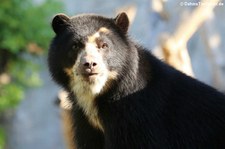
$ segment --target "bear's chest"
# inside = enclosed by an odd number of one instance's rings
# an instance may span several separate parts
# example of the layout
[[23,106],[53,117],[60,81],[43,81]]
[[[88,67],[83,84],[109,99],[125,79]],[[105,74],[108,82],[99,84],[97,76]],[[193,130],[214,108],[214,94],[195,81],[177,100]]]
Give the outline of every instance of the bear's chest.
[[77,98],[77,102],[78,106],[80,106],[87,117],[91,125],[103,131],[103,128],[101,123],[100,120],[98,113],[98,109],[94,101],[95,101],[95,98],[87,94],[79,96],[78,94]]
[[103,128],[98,115],[98,108],[96,104],[96,96],[91,89],[89,84],[84,84],[86,83],[82,81],[82,83],[77,80],[72,84],[73,93],[75,94],[77,105],[82,109],[88,120],[90,124],[94,127],[103,131]]

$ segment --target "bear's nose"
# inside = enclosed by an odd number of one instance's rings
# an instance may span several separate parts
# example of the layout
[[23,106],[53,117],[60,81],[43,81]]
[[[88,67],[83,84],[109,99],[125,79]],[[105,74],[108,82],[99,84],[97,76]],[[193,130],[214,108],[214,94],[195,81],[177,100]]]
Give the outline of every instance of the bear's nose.
[[83,64],[85,68],[93,68],[98,65],[97,64],[96,62],[95,62],[86,62]]
[[84,69],[95,69],[93,68],[97,67],[98,63],[97,65],[97,59],[94,58],[90,56],[88,57],[84,57],[81,59],[81,63]]

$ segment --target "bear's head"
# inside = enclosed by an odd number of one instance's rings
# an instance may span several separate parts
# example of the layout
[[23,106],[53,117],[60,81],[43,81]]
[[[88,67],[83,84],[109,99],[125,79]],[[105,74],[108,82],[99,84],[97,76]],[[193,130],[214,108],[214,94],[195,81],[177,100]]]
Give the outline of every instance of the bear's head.
[[68,90],[76,93],[77,94],[89,94],[96,95],[110,88],[110,84],[113,80],[117,80],[127,73],[127,67],[137,65],[133,60],[132,56],[129,54],[135,55],[136,51],[132,50],[127,34],[129,23],[126,13],[121,13],[114,18],[108,18],[91,14],[87,14],[69,17],[64,14],[59,14],[54,17],[52,23],[52,27],[56,35],[51,44],[48,56],[49,68],[54,80]]

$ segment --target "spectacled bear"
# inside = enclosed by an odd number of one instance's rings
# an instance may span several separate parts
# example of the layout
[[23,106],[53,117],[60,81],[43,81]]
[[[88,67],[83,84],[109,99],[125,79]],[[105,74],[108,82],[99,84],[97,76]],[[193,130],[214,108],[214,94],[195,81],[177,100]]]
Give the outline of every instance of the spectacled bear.
[[72,139],[77,149],[225,149],[225,95],[213,88],[174,69],[152,55],[149,51],[133,41],[129,38],[128,33],[129,21],[126,13],[120,13],[114,19],[92,14],[85,14],[69,17],[64,14],[59,14],[54,17],[52,21],[52,27],[55,35],[50,46],[48,57],[49,69],[53,79],[69,93],[68,99],[72,106],[70,113],[73,134]]

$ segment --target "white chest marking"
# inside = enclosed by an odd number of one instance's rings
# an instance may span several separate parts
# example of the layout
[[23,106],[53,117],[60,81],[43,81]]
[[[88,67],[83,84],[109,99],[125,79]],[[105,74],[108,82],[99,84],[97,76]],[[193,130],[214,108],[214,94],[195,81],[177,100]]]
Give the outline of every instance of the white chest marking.
[[[98,115],[98,110],[96,105],[95,104],[95,98],[102,90],[105,85],[108,78],[108,72],[105,65],[104,66],[103,62],[101,67],[103,68],[101,74],[100,74],[91,82],[85,80],[82,76],[78,74],[79,75],[74,74],[72,81],[71,86],[75,95],[77,99],[77,104],[81,107],[88,118],[90,123],[95,127],[96,127],[103,131],[103,128],[100,122]],[[76,70],[76,69],[79,65],[79,60],[82,55],[82,53],[80,53],[77,58],[78,60],[75,64],[73,69]]]

